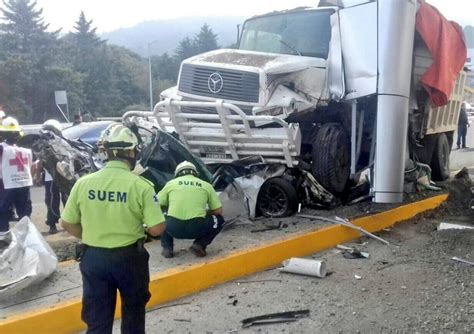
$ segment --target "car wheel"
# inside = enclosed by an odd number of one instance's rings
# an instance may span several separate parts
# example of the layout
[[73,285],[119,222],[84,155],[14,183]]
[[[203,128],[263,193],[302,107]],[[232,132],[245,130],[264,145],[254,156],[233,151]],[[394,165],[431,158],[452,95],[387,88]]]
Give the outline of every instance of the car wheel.
[[263,184],[259,192],[257,203],[257,207],[261,214],[267,217],[285,217],[293,214],[296,210],[298,203],[297,191],[293,185],[287,180],[278,177],[269,179]]

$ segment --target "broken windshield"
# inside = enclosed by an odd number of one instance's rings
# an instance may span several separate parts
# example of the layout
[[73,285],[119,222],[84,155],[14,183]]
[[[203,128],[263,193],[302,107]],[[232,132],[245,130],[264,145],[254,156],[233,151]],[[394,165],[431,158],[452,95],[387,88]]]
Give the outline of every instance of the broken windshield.
[[247,20],[244,25],[241,39],[239,49],[244,50],[316,57],[327,59],[331,34],[330,17],[334,10],[316,10],[290,11],[282,13],[266,15]]

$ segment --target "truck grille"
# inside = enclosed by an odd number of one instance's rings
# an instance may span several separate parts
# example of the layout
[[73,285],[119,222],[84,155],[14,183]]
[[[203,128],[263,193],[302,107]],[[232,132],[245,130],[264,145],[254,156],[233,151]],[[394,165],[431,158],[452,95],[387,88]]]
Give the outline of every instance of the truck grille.
[[[216,114],[217,112],[215,108],[198,107],[194,107],[182,106],[181,108],[181,112],[185,113],[204,114]],[[250,106],[244,106],[238,105],[243,112],[248,115],[252,115],[252,107]],[[184,99],[185,102],[188,99]]]
[[[183,64],[179,81],[179,91],[190,94],[208,97],[212,97],[218,99],[258,103],[259,97],[259,74],[257,73],[238,71],[233,70],[199,66],[195,66],[187,64]],[[216,93],[211,92],[208,85],[209,77],[216,72],[220,74],[223,82],[222,89]]]

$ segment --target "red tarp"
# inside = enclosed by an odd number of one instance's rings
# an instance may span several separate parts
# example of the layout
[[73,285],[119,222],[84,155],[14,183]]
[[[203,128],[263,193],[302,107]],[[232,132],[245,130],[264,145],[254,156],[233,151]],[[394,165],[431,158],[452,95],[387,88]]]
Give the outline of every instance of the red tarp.
[[422,1],[416,17],[416,28],[430,52],[433,58],[433,63],[422,77],[421,82],[428,93],[431,101],[434,106],[442,106],[447,104],[454,86],[458,74],[462,70],[466,60],[467,54],[466,46],[462,29],[457,23],[446,20],[436,8]]

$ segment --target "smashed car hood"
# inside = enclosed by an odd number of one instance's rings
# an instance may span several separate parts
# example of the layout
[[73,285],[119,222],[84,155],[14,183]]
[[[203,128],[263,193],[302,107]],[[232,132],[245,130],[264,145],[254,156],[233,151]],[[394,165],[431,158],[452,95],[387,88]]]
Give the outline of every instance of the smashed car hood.
[[242,50],[228,49],[220,49],[195,56],[184,61],[185,64],[206,66],[224,68],[234,69],[238,67],[243,70],[255,72],[264,72],[268,74],[278,74],[298,71],[313,67],[320,68],[326,68],[326,60],[321,58],[287,55]]

